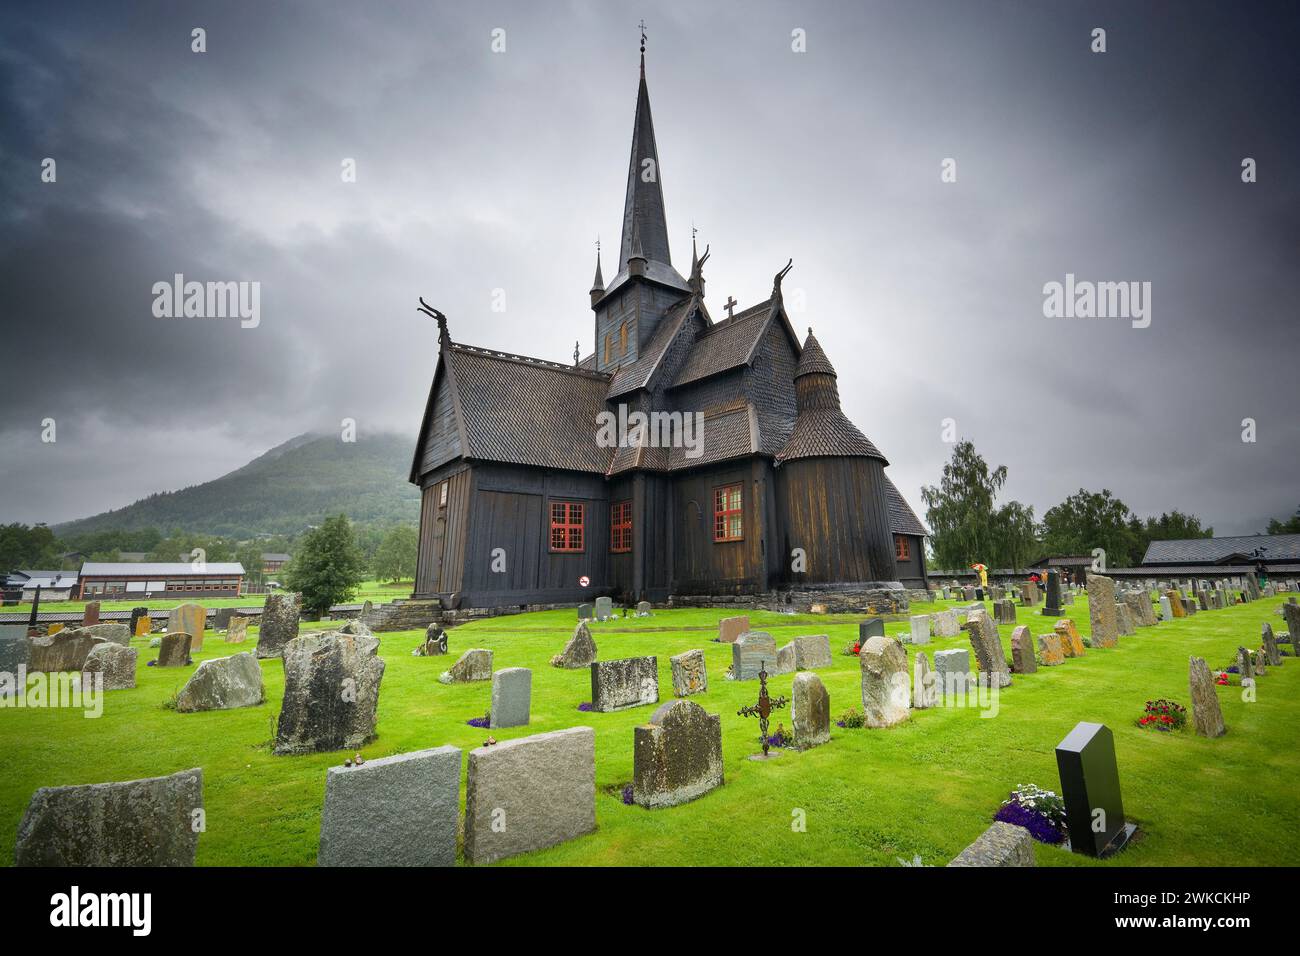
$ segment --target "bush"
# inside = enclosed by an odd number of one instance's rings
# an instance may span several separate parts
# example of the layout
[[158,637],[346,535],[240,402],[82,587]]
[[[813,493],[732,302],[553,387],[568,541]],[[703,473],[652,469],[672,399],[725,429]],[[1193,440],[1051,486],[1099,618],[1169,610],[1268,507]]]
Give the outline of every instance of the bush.
[[1186,709],[1176,702],[1163,698],[1153,700],[1148,700],[1145,705],[1144,715],[1137,720],[1138,725],[1145,728],[1169,732],[1180,730],[1186,725]]
[[1036,841],[1051,844],[1058,844],[1064,840],[1066,828],[1064,802],[1058,794],[1031,784],[1017,786],[1003,803],[995,815],[994,820],[1025,827]]
[[857,708],[851,707],[843,713],[838,723],[839,727],[852,729],[861,728],[865,725],[865,716],[863,712]]

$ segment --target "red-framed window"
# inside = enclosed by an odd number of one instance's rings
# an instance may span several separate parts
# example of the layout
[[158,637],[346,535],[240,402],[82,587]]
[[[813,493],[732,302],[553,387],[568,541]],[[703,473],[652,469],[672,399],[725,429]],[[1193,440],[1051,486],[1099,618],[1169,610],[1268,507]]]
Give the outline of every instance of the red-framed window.
[[550,551],[555,552],[580,552],[584,550],[584,504],[575,502],[552,501],[551,505],[550,526]]
[[610,548],[611,553],[623,553],[630,552],[632,547],[632,503],[629,499],[611,504],[610,509],[610,525],[611,529]]
[[899,535],[895,535],[895,546],[896,558],[899,560],[910,560],[910,542],[905,536]]
[[720,487],[714,489],[714,542],[743,541],[743,524],[742,503],[743,485],[739,483]]

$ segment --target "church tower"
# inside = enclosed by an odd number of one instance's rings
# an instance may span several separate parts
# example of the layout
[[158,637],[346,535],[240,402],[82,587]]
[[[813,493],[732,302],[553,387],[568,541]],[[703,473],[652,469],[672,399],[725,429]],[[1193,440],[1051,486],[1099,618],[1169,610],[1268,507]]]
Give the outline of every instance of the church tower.
[[667,311],[691,291],[689,284],[672,266],[669,246],[659,161],[645,75],[645,36],[643,32],[638,93],[634,121],[617,274],[603,291],[599,287],[599,268],[596,287],[591,290],[592,307],[595,314],[596,369],[606,372],[635,361]]

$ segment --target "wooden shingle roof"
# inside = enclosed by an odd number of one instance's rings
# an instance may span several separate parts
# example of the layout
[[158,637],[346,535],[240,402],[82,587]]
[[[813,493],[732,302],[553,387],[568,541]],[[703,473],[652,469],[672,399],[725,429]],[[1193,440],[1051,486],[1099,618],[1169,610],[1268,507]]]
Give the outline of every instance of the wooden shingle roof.
[[608,390],[607,399],[612,400],[648,386],[665,353],[698,302],[697,298],[693,295],[685,298],[667,312],[635,362],[616,369]]
[[885,480],[891,520],[891,529],[894,533],[921,536],[928,536],[929,532],[913,511],[890,478],[886,475]]
[[750,361],[766,329],[772,310],[769,300],[715,324],[697,339],[696,344],[673,383],[674,386],[681,386],[746,364]]

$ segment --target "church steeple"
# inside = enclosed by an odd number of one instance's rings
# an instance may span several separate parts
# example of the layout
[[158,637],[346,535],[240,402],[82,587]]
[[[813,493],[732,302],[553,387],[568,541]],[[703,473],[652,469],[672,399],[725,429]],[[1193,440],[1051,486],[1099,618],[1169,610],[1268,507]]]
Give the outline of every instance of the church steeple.
[[624,266],[633,253],[634,233],[638,233],[646,260],[671,267],[671,262],[658,154],[645,74],[645,35],[643,29],[641,45],[641,66],[630,156],[621,241],[620,267]]
[[592,306],[604,295],[605,285],[602,274],[599,239],[597,241],[597,259],[594,279],[592,287],[590,291]]

